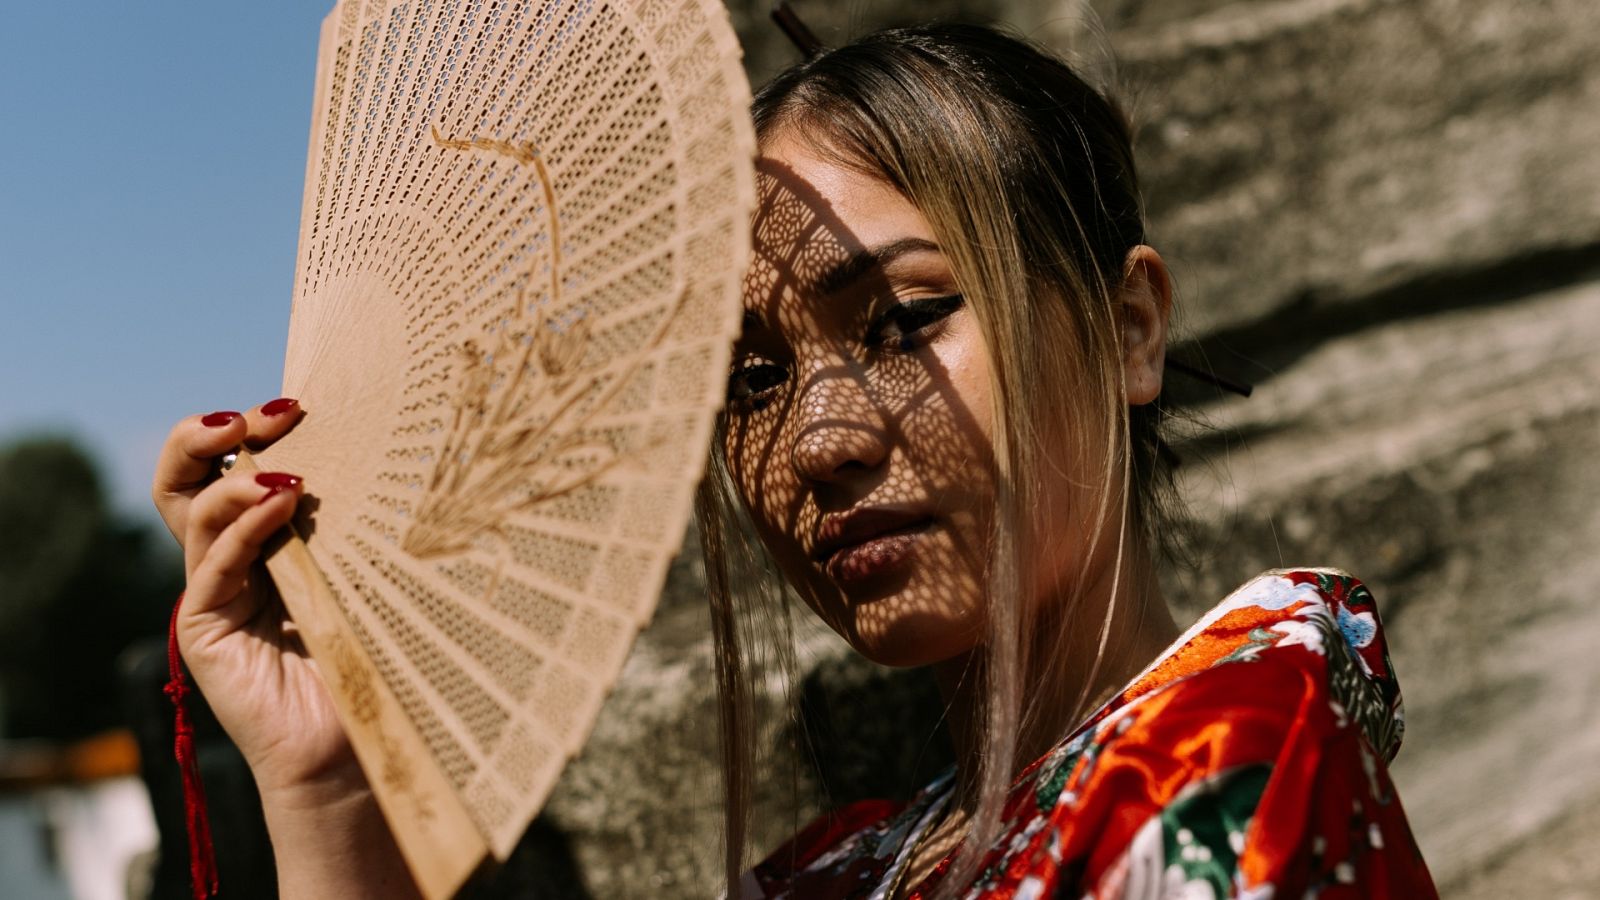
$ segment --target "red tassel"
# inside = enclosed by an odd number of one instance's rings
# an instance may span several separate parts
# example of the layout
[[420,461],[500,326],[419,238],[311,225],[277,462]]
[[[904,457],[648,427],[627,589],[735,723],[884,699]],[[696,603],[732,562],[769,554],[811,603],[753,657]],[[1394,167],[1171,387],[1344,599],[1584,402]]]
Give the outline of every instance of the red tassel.
[[194,747],[193,731],[185,701],[191,689],[183,670],[177,635],[177,621],[183,598],[181,594],[174,606],[169,629],[169,681],[163,689],[175,707],[175,755],[181,770],[187,833],[188,837],[191,879],[195,900],[205,900],[216,895],[218,888],[217,869],[207,808]]

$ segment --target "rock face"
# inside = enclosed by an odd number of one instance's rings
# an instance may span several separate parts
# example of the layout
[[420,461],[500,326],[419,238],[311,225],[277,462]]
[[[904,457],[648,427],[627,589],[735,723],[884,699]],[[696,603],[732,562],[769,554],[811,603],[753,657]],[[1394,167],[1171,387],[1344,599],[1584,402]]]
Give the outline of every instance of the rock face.
[[[1216,442],[1185,477],[1199,539],[1191,552],[1202,564],[1168,586],[1179,610],[1196,612],[1245,573],[1276,565],[1327,562],[1349,568],[1369,583],[1379,601],[1408,706],[1408,736],[1393,771],[1419,841],[1446,897],[1502,897],[1496,871],[1539,872],[1545,855],[1572,857],[1579,841],[1594,842],[1593,819],[1573,819],[1600,794],[1599,660],[1592,648],[1600,633],[1600,607],[1593,602],[1600,542],[1600,394],[1600,281],[1588,281],[1495,305],[1434,314],[1348,335],[1307,350],[1248,402],[1220,404],[1208,414],[1236,439]],[[1512,895],[1547,896],[1588,884],[1551,869]]]
[[[1600,7],[1586,0],[1524,4],[1506,0],[1107,0],[1097,6],[1124,82],[1135,86],[1151,231],[1178,273],[1191,343],[1181,352],[1258,383],[1254,399],[1222,401],[1183,385],[1199,421],[1181,440],[1191,568],[1172,568],[1165,587],[1181,617],[1191,617],[1258,570],[1282,564],[1342,565],[1364,578],[1379,599],[1408,701],[1410,730],[1394,771],[1420,842],[1447,897],[1552,896],[1593,884],[1600,774],[1600,608],[1592,599],[1600,564],[1600,266]],[[483,897],[536,883],[542,896],[702,897],[715,892],[721,857],[717,724],[702,571],[687,552],[582,757],[573,764],[520,854]],[[867,794],[905,794],[948,752],[929,736],[938,702],[918,675],[872,669],[802,617],[795,613],[797,704],[772,676],[759,703],[767,717],[752,845],[765,850],[823,806]],[[824,5],[817,0],[794,4],[826,42],[888,23],[978,11],[1062,47],[1091,47],[1073,3]],[[754,2],[733,4],[755,75],[763,78],[795,55]]]
[[1176,260],[1181,284],[1192,299],[1190,322],[1200,333],[1249,323],[1313,305],[1359,303],[1374,295],[1453,272],[1490,268],[1534,254],[1562,255],[1593,247],[1600,237],[1600,159],[1592,151],[1600,134],[1600,14],[1591,3],[1558,1],[1533,7],[1499,0],[1281,0],[1277,2],[1114,4],[1112,38],[1129,81],[1147,100],[1142,149],[1154,235]]

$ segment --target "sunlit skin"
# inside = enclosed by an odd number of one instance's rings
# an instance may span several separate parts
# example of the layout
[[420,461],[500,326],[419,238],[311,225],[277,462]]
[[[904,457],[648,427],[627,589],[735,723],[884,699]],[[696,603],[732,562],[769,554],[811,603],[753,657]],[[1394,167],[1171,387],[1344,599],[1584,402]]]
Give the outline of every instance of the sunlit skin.
[[[762,206],[755,223],[756,258],[747,282],[745,330],[734,351],[723,452],[763,542],[804,601],[860,654],[888,666],[933,665],[945,694],[958,756],[968,770],[981,741],[975,731],[977,679],[969,675],[983,635],[989,538],[997,502],[989,351],[928,221],[910,201],[884,180],[830,158],[791,134],[767,140],[761,159]],[[1042,634],[1034,656],[1068,655],[1052,683],[1038,684],[1045,712],[1019,740],[1019,760],[1028,761],[1062,736],[1080,696],[1098,701],[1138,672],[1177,634],[1140,547],[1130,544],[1119,558],[1113,536],[1087,554],[1085,528],[1064,520],[1045,547],[1026,548],[1041,561],[1041,584],[1029,610],[1075,595],[1094,627],[1064,637]],[[1125,384],[1129,404],[1151,403],[1160,391],[1170,293],[1168,273],[1155,250],[1140,246],[1131,252],[1122,291]],[[1047,472],[1039,501],[1052,511],[1082,509],[1091,471]],[[963,816],[955,815],[917,863],[931,866],[959,836]],[[1094,668],[1103,610],[1115,599],[1117,608],[1100,666]]]

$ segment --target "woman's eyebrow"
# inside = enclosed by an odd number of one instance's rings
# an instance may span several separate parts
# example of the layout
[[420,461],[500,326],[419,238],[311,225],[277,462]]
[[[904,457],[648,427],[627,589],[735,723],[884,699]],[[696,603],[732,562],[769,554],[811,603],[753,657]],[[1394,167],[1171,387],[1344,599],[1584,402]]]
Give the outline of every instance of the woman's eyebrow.
[[861,250],[827,269],[810,284],[810,292],[817,296],[824,296],[844,290],[873,269],[883,267],[897,257],[911,253],[926,251],[940,251],[937,244],[922,238],[906,237]]

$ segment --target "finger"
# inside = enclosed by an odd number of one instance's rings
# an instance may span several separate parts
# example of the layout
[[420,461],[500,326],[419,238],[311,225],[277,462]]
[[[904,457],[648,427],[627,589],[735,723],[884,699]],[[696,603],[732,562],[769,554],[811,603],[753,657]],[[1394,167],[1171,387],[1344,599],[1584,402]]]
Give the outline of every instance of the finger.
[[243,510],[209,542],[206,553],[190,572],[179,622],[180,640],[187,646],[192,646],[191,635],[212,635],[213,639],[241,628],[255,616],[265,596],[261,591],[245,590],[247,579],[264,543],[292,518],[300,495],[299,484],[271,488],[258,500]]
[[303,418],[304,410],[294,398],[281,397],[252,409],[245,414],[249,432],[244,442],[250,450],[259,450],[268,446],[289,432]]
[[242,414],[230,411],[221,411],[203,415],[192,416],[181,421],[171,431],[158,459],[152,485],[152,499],[171,533],[182,542],[185,533],[188,502],[212,477],[215,458],[239,445],[247,435],[247,424]]
[[293,515],[299,492],[289,488],[274,491],[241,513],[210,545],[209,551],[190,575],[179,617],[179,638],[186,653],[195,646],[196,641],[209,642],[242,628],[255,617],[265,595],[260,592],[245,590],[247,578],[263,544],[288,522]]
[[[297,500],[302,489],[299,477],[287,473],[262,472],[249,476],[240,475],[221,479],[201,491],[191,504],[184,544],[186,569],[191,579],[217,551],[214,544],[227,529],[246,516],[258,518],[254,513],[257,507],[264,507],[275,511],[280,525],[292,515],[295,505],[279,495],[290,494]],[[221,560],[227,569],[235,568],[235,560]],[[247,559],[241,563],[246,569],[251,560]],[[211,564],[214,569],[218,562],[212,559]]]

